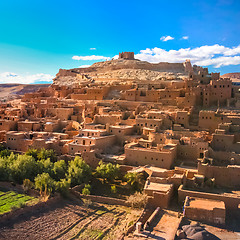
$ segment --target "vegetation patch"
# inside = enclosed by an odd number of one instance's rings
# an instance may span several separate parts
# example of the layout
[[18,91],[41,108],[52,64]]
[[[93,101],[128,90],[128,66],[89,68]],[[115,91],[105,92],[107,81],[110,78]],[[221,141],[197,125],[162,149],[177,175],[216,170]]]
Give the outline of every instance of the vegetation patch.
[[23,207],[27,204],[29,204],[37,200],[36,198],[23,194],[19,194],[15,192],[11,191],[6,191],[0,190],[0,214],[3,214],[19,208]]

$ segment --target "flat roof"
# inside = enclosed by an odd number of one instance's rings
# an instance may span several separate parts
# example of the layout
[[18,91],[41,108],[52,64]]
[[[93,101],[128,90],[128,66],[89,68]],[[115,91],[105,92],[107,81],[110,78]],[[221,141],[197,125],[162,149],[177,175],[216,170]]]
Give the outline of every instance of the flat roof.
[[187,206],[187,207],[203,209],[209,210],[213,210],[214,208],[218,208],[225,209],[225,205],[223,201],[211,200],[212,199],[195,198],[191,197],[189,201],[189,206]]
[[165,193],[169,191],[172,187],[174,185],[170,184],[166,183],[167,184],[159,183],[158,183],[147,181],[145,185],[144,190],[149,190],[161,192],[165,192]]
[[123,128],[121,129],[128,128],[133,128],[133,126],[129,125],[112,125],[109,127],[114,128]]

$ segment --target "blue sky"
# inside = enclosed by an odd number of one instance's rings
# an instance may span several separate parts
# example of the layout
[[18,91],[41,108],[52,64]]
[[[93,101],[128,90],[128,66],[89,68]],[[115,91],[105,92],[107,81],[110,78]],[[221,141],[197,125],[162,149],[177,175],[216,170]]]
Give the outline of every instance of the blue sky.
[[164,61],[175,62],[180,62],[189,57],[192,62],[209,67],[210,71],[219,71],[223,74],[229,72],[240,72],[240,0],[187,0],[183,1],[175,0],[155,0],[143,1],[139,0],[91,1],[70,0],[66,1],[44,0],[39,1],[17,0],[1,0],[0,5],[0,82],[42,83],[47,82],[57,73],[59,68],[72,68],[84,65],[90,65],[96,61],[95,59],[103,60],[114,57],[121,51],[134,51],[139,59],[154,62]]

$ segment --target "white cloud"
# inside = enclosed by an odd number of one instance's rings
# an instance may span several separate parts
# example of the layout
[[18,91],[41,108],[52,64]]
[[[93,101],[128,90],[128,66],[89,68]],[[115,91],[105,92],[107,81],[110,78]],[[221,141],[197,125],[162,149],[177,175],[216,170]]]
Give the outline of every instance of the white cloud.
[[4,73],[0,73],[0,83],[11,83],[28,84],[39,83],[43,82],[47,82],[52,83],[52,79],[55,77],[49,74],[45,74],[41,73],[37,74],[22,76],[14,73],[8,72],[2,72]]
[[170,63],[179,62],[183,62],[187,59],[190,59],[192,63],[202,66],[207,66],[212,65],[217,68],[224,66],[233,65],[240,65],[240,45],[236,47],[229,48],[221,45],[216,44],[214,45],[207,45],[199,47],[193,48],[182,48],[178,50],[170,50],[168,51],[164,49],[155,47],[151,49],[148,48],[140,51],[140,53],[135,55],[135,58],[138,59],[154,63],[163,62],[172,62]]
[[96,48],[90,48],[90,50],[96,50]]
[[189,38],[189,36],[183,36],[182,39],[184,40],[188,40]]
[[112,59],[110,57],[100,56],[95,55],[92,55],[88,56],[73,56],[72,59],[75,60],[85,60],[83,61],[88,60],[108,60]]
[[174,38],[170,36],[162,36],[160,39],[160,40],[165,42],[171,40],[175,39]]
[[79,66],[79,68],[87,68],[91,66],[92,65],[83,65]]

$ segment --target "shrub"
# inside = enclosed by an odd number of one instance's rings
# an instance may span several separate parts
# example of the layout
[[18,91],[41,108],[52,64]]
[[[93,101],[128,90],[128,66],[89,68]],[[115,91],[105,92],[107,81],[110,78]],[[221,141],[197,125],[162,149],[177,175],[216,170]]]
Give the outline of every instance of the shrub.
[[108,181],[111,182],[119,177],[120,172],[119,168],[119,164],[115,165],[111,163],[107,163],[107,164],[100,161],[98,167],[96,169],[96,175],[103,179]]
[[74,158],[74,160],[69,163],[68,174],[68,178],[71,183],[72,186],[79,185],[85,182],[86,183],[88,182],[92,174],[90,166],[87,164],[86,164],[84,160],[78,156]]
[[67,167],[67,166],[64,160],[60,160],[56,162],[53,165],[52,171],[53,171],[54,178],[55,180],[59,180],[64,178],[66,177]]
[[[11,164],[11,173],[13,180],[21,184],[22,183],[24,179],[28,179],[33,180],[36,175],[39,171],[38,163],[37,163],[33,157],[25,155],[18,155],[16,160]],[[11,155],[10,156],[11,158]]]
[[51,162],[55,162],[57,161],[57,157],[54,150],[52,149],[48,149],[50,150],[42,148],[39,152],[38,151],[37,158],[40,160],[45,160],[49,158]]
[[115,194],[117,193],[117,189],[115,185],[112,185],[111,188],[111,192]]
[[148,199],[147,195],[145,194],[143,194],[139,192],[135,192],[134,194],[129,196],[127,200],[127,203],[133,208],[144,208],[146,206]]
[[56,191],[58,191],[62,196],[67,197],[69,195],[70,181],[66,179],[61,179],[60,181],[56,182],[55,187],[56,187]]
[[37,150],[39,149],[29,148],[26,152],[25,154],[29,156],[31,156],[37,161],[38,160],[38,156],[39,150]]
[[10,150],[6,149],[5,149],[1,151],[0,152],[0,157],[9,157],[11,154]]
[[130,187],[134,190],[137,191],[141,191],[144,185],[144,177],[142,173],[132,172],[127,173],[124,177],[124,178],[127,182]]
[[85,186],[82,191],[82,194],[85,195],[90,195],[90,191],[91,187],[89,184],[85,184]]
[[28,192],[34,185],[33,182],[32,182],[28,179],[24,179],[23,182],[23,186],[24,192]]

